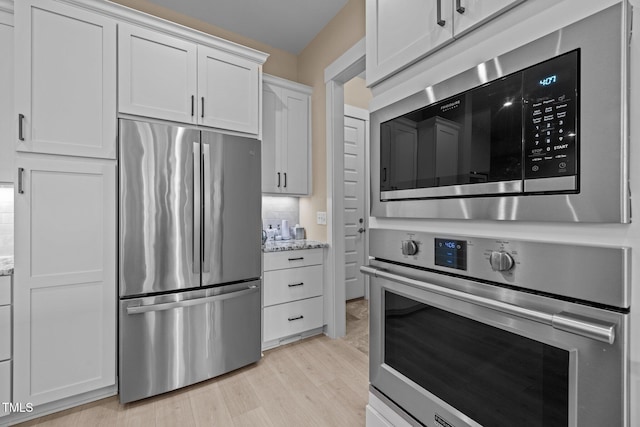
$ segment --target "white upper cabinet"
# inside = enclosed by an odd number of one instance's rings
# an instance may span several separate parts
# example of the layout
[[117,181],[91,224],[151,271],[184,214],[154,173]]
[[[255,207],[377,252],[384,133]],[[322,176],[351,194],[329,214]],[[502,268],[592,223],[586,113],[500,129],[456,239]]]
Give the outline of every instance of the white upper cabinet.
[[18,151],[115,159],[116,153],[116,22],[110,18],[66,4],[44,0],[22,0],[15,2],[15,116],[13,122],[17,125]]
[[276,77],[265,75],[263,90],[263,124],[262,147],[262,193],[294,195],[309,195],[311,191],[311,91],[310,87]]
[[259,134],[260,67],[256,63],[225,52],[204,46],[198,46],[198,93],[200,101],[200,112],[198,122],[203,125],[253,134]]
[[376,83],[450,42],[455,38],[524,0],[396,0],[392,1],[378,0],[366,0],[366,54],[367,84],[371,85]]
[[453,39],[453,5],[452,0],[366,0],[366,55],[367,83],[371,84],[380,80],[405,65],[409,64],[445,43]]
[[13,15],[9,13],[0,11],[0,59],[0,95],[0,138],[0,182],[13,182],[15,149],[14,135],[15,135],[13,106],[14,96],[14,69],[13,54],[14,50],[13,45],[14,40],[13,29]]
[[172,121],[191,123],[196,123],[195,108],[197,85],[197,46],[185,40],[127,24],[120,24],[118,28],[119,94],[119,112],[136,115],[161,118]]
[[526,0],[494,0],[490,1],[482,0],[455,0],[454,11],[454,37],[459,36],[505,11],[510,8]]
[[118,32],[119,60],[119,112],[185,123],[190,123],[256,135],[260,134],[259,121],[261,64],[266,57],[256,60],[160,32],[121,23]]

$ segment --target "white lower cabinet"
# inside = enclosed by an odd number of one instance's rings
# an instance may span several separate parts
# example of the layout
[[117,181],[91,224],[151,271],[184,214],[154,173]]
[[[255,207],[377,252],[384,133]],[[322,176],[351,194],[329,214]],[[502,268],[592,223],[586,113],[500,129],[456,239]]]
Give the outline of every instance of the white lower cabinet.
[[4,408],[6,406],[1,403],[7,403],[12,402],[11,397],[11,360],[7,360],[0,363],[0,417],[4,416],[9,414],[9,410]]
[[264,258],[263,293],[263,349],[269,348],[320,332],[324,324],[323,313],[323,249],[300,250],[270,253],[265,253]]
[[29,402],[36,406],[115,385],[116,369],[116,165],[115,161],[69,157],[25,154],[16,156],[16,166],[20,169],[15,207],[14,355],[13,399],[17,402]]
[[12,324],[11,319],[11,276],[0,276],[0,417],[10,414],[8,410],[2,403],[6,403],[11,402],[11,359],[12,355],[11,348],[11,341],[12,337],[11,328]]

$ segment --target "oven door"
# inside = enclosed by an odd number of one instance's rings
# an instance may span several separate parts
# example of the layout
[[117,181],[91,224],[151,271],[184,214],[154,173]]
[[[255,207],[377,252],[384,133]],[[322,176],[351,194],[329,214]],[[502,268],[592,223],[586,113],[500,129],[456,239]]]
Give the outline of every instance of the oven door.
[[370,383],[425,426],[579,426],[628,425],[626,351],[627,315],[433,273],[422,272],[394,265],[392,272],[363,267],[363,271],[371,275],[370,326]]

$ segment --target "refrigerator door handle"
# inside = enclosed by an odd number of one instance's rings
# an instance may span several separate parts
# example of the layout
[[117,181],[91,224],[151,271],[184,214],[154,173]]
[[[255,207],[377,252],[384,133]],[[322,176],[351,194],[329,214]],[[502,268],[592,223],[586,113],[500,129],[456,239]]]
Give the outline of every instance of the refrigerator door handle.
[[251,285],[246,289],[217,295],[174,302],[155,304],[140,306],[132,306],[125,308],[128,315],[140,314],[144,313],[161,311],[198,305],[230,299],[237,298],[259,291],[259,287],[255,285]]
[[204,162],[203,167],[203,196],[202,200],[204,217],[202,222],[203,250],[203,267],[202,269],[203,273],[209,273],[211,264],[211,231],[212,227],[211,222],[212,211],[211,174],[211,168],[210,145],[206,143],[202,144]]
[[193,215],[192,219],[193,239],[192,245],[193,257],[193,273],[198,274],[200,273],[201,261],[201,244],[200,240],[201,230],[201,175],[200,168],[201,163],[200,142],[193,142],[193,196]]

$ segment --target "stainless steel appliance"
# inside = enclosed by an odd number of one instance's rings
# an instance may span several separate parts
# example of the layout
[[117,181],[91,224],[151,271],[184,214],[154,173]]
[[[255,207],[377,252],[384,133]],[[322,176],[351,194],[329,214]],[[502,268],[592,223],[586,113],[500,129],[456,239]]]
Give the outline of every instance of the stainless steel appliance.
[[370,237],[372,262],[361,270],[370,276],[370,380],[372,392],[387,399],[400,411],[423,425],[440,426],[626,426],[629,422],[629,366],[630,248],[598,247],[458,236],[404,231],[372,229]]
[[260,312],[261,268],[261,227],[260,144],[258,140],[188,128],[122,119],[120,123],[119,150],[120,221],[119,226],[119,284],[120,306],[119,341],[119,381],[120,401],[124,403],[161,393],[216,376],[259,360],[261,353],[261,317]]
[[630,222],[628,173],[628,54],[630,34],[630,5],[620,3],[605,10],[427,88],[407,98],[372,113],[371,118],[372,157],[371,168],[372,215],[379,217],[441,218],[589,222]]

